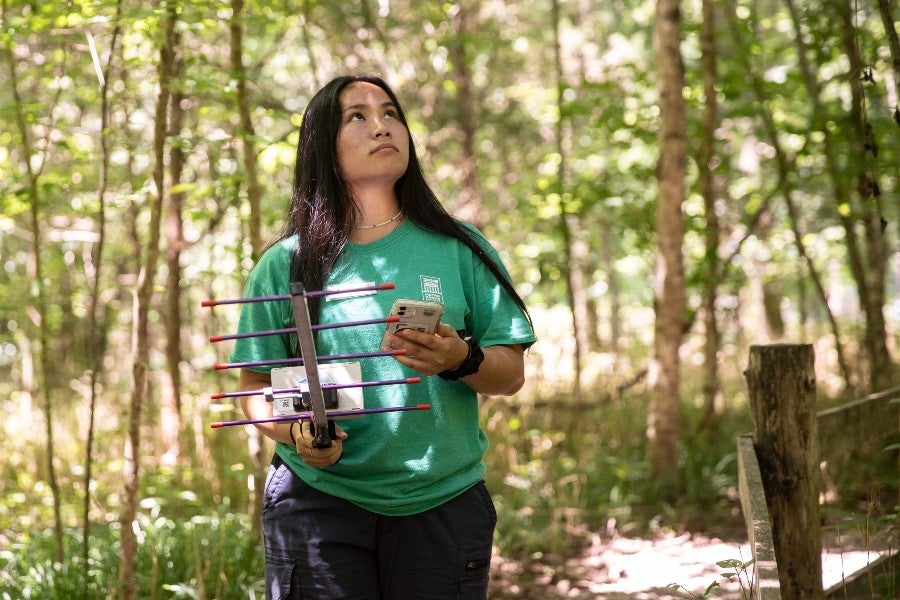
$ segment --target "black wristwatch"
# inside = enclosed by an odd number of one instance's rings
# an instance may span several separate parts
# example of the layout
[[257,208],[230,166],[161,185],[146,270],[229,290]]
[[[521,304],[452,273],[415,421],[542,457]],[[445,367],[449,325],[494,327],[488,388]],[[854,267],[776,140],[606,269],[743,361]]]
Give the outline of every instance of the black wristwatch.
[[456,331],[468,345],[468,356],[457,369],[441,371],[438,376],[445,380],[452,381],[471,375],[479,371],[481,364],[484,360],[484,354],[476,339],[464,331]]

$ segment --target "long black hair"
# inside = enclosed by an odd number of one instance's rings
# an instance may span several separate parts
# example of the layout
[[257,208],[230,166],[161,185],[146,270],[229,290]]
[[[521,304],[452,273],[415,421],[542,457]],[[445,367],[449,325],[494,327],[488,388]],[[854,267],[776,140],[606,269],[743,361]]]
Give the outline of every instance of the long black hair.
[[[349,238],[357,209],[342,174],[337,149],[337,137],[342,124],[340,94],[348,86],[357,82],[369,83],[382,88],[394,105],[409,137],[409,167],[394,185],[399,205],[405,216],[421,228],[456,239],[471,249],[494,275],[518,306],[528,315],[525,304],[501,268],[444,208],[425,180],[405,115],[395,94],[384,80],[376,76],[360,75],[337,77],[328,83],[313,96],[304,112],[298,143],[291,203],[281,239],[294,235],[298,236],[298,245],[291,258],[291,281],[301,281],[307,290],[323,289],[325,281]],[[311,297],[309,304],[311,319],[316,323],[320,317],[318,297]]]

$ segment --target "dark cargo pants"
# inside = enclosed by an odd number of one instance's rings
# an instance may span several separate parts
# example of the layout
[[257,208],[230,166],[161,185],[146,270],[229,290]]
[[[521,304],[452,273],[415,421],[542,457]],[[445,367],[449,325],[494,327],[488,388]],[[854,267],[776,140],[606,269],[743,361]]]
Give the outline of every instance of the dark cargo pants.
[[397,517],[377,515],[346,501],[318,491],[304,483],[276,455],[268,472],[262,515],[265,542],[266,594],[269,600],[422,600],[486,599],[492,542],[496,518],[494,505],[482,481],[443,505],[419,514]]

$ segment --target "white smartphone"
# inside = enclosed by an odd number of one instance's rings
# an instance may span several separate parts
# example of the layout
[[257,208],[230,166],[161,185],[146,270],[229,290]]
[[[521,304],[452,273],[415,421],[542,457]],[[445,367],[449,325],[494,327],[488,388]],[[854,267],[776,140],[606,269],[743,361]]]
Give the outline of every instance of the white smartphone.
[[405,299],[399,299],[394,302],[390,315],[399,317],[400,321],[388,323],[381,342],[381,348],[387,347],[387,341],[389,337],[399,330],[410,329],[427,333],[434,333],[441,320],[443,312],[443,305],[435,302]]

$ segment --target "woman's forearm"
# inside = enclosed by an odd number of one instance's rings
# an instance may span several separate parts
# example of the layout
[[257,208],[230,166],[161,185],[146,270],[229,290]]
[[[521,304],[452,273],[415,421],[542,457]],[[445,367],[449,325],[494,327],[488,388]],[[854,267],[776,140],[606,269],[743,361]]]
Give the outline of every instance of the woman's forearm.
[[[247,419],[259,419],[272,417],[272,405],[260,395],[255,396],[245,396],[241,398],[241,407]],[[240,372],[239,387],[240,391],[261,389],[272,385],[270,375],[243,368]],[[291,444],[290,429],[290,423],[259,423],[254,426],[266,436],[276,441]]]
[[503,345],[483,347],[484,360],[481,364],[478,372],[460,379],[478,393],[486,395],[512,395],[519,391],[524,383],[524,351],[520,345],[507,346]]

